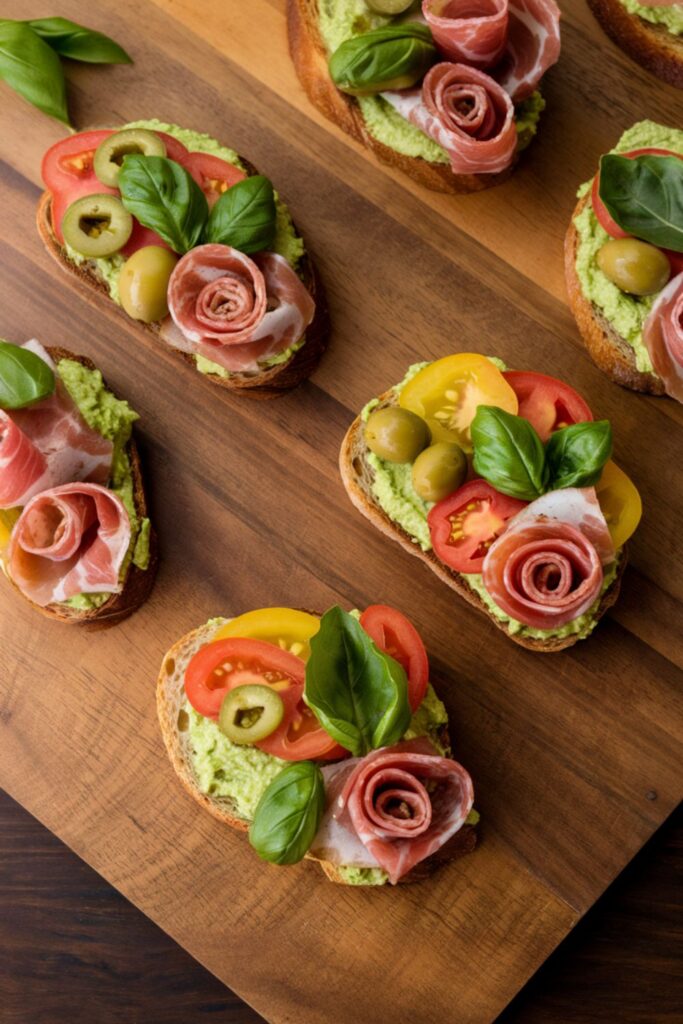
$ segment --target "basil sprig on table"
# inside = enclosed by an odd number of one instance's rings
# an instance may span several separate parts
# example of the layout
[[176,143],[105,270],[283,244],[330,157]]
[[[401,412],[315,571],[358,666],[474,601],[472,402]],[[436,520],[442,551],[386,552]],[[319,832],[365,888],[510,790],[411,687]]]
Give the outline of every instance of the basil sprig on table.
[[249,833],[249,841],[261,858],[280,865],[292,864],[301,860],[310,847],[318,829],[325,805],[325,788],[321,771],[313,762],[303,761],[290,764],[270,783],[259,801]]
[[399,663],[378,649],[354,617],[335,606],[322,616],[319,632],[310,640],[311,655],[307,663],[304,699],[328,734],[355,756],[363,756],[371,750],[394,743],[401,739],[409,725],[411,714],[408,699],[406,674]]
[[253,175],[242,180],[231,187],[219,198],[211,211],[205,233],[205,241],[231,246],[247,254],[271,249],[274,240],[276,227],[276,207],[272,183],[263,175]]
[[0,340],[0,409],[20,409],[40,401],[53,393],[55,389],[55,380],[54,373],[45,361],[28,349]]
[[409,22],[401,25],[391,25],[373,30],[344,41],[332,55],[329,61],[329,72],[337,88],[352,95],[360,95],[388,90],[407,88],[419,82],[437,59],[437,51],[428,27],[420,23]]
[[496,407],[481,405],[470,427],[474,449],[473,464],[475,471],[501,493],[526,501],[532,501],[549,491],[569,487],[587,487],[596,483],[612,451],[612,433],[609,421],[585,422],[561,428],[553,433],[545,447],[534,428],[527,420]]
[[0,77],[16,92],[41,111],[65,124],[70,125],[63,68],[58,55],[93,63],[130,63],[131,59],[120,46],[104,35],[62,18],[48,18],[31,21],[18,21],[0,18]]
[[619,226],[630,235],[659,247],[683,253],[683,161],[676,156],[642,155],[631,159],[614,154],[608,154],[601,158],[599,194],[609,213]]

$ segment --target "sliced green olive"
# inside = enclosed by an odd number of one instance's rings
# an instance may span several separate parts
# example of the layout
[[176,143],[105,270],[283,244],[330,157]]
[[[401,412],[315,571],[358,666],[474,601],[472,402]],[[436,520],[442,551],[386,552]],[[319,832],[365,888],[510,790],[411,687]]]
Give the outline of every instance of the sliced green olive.
[[426,448],[419,454],[412,467],[412,478],[415,491],[427,502],[438,502],[458,489],[463,483],[467,474],[467,460],[464,452],[457,444],[446,442],[438,442]]
[[366,0],[367,5],[371,10],[381,14],[390,15],[396,15],[407,11],[413,4],[413,0]]
[[598,252],[597,260],[600,269],[621,291],[637,296],[645,296],[657,293],[666,285],[671,273],[671,268],[668,258],[660,249],[648,243],[633,238],[609,239]]
[[372,412],[367,421],[364,434],[366,442],[371,451],[385,461],[400,463],[411,463],[429,443],[431,438],[429,427],[421,417],[411,411],[396,407],[385,407]]
[[96,194],[82,197],[74,201],[67,209],[62,222],[62,231],[65,242],[80,255],[91,258],[102,258],[110,256],[119,251],[129,240],[133,227],[133,219],[118,197],[106,194]]
[[235,688],[228,693],[221,704],[218,722],[219,728],[230,741],[239,745],[248,745],[256,743],[271,735],[281,724],[284,714],[284,704],[278,693],[269,686],[257,684],[246,684]]
[[178,258],[173,252],[161,246],[145,246],[133,253],[124,264],[119,275],[119,297],[124,310],[134,319],[147,323],[162,320],[168,313],[167,293],[169,280]]
[[125,156],[132,154],[141,154],[145,156],[166,156],[166,148],[162,139],[155,133],[145,129],[125,129],[108,137],[100,144],[95,153],[93,166],[97,178],[105,185],[117,188],[119,172]]

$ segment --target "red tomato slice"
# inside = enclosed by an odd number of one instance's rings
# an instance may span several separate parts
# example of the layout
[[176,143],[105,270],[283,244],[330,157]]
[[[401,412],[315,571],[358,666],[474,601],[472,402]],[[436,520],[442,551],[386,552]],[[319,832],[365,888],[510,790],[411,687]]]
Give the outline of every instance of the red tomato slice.
[[210,207],[214,205],[220,196],[232,186],[246,177],[245,173],[233,165],[213,155],[197,152],[191,152],[185,166],[203,190]]
[[206,717],[217,718],[226,693],[238,686],[253,683],[272,686],[284,702],[284,716],[281,724],[275,732],[255,745],[261,750],[285,760],[330,759],[348,755],[320,725],[313,713],[303,701],[305,670],[304,662],[293,654],[265,641],[237,638],[228,638],[204,645],[192,658],[185,672],[185,687],[187,698],[195,710]]
[[[591,196],[593,209],[600,224],[611,237],[622,238],[628,237],[628,233],[622,230],[613,219],[599,196],[600,174],[598,170],[593,181]],[[676,156],[683,160],[682,155],[664,149],[654,148],[642,148],[618,154],[618,155],[631,159],[641,155],[651,155]]]
[[503,530],[506,522],[525,507],[527,503],[501,494],[483,479],[476,479],[467,483],[454,493],[435,505],[428,514],[428,523],[434,551],[442,562],[457,572],[466,573],[480,573],[489,547]]
[[53,230],[60,243],[63,243],[61,225],[64,214],[69,205],[80,197],[99,193],[116,195],[116,190],[105,186],[97,179],[93,169],[94,153],[101,142],[113,133],[109,129],[76,134],[55,144],[44,155],[40,172],[46,187],[52,195],[51,213]]
[[507,371],[503,375],[517,395],[519,406],[518,415],[527,419],[535,429],[544,443],[554,431],[564,426],[593,420],[593,414],[584,399],[573,389],[562,381],[539,373],[522,371]]
[[418,632],[409,620],[399,611],[391,607],[382,605],[372,605],[367,608],[360,617],[360,624],[379,649],[393,658],[404,668],[408,679],[408,697],[411,709],[414,713],[425,698],[429,677],[429,665],[426,650]]

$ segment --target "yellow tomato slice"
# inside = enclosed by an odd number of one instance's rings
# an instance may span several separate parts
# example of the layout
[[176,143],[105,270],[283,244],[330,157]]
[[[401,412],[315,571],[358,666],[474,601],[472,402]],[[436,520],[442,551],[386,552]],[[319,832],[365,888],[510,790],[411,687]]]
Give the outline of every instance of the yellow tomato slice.
[[4,551],[8,545],[13,527],[19,519],[21,512],[21,508],[12,508],[10,509],[0,509],[0,554]]
[[472,451],[470,427],[479,405],[493,405],[515,415],[518,411],[518,400],[514,391],[494,364],[487,358],[478,354],[463,353],[439,359],[423,369],[403,388],[399,400],[400,406],[413,412],[425,419],[431,429],[433,441],[455,442],[466,451]]
[[595,486],[598,499],[609,529],[615,547],[620,548],[636,530],[642,514],[642,504],[640,494],[631,480],[611,459],[604,466],[600,480]]
[[235,637],[260,640],[272,643],[306,661],[310,655],[310,640],[320,629],[320,618],[295,609],[274,607],[254,610],[237,617],[218,629],[213,640]]

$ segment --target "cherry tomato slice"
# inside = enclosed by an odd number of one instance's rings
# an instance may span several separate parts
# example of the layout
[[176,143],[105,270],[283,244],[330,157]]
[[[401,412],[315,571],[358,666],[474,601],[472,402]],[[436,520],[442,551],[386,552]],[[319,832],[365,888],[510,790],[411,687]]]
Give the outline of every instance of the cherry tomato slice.
[[232,186],[246,177],[245,172],[231,164],[213,155],[199,152],[191,152],[185,166],[189,172],[200,186],[206,197],[211,208],[222,194]]
[[507,371],[503,375],[515,392],[519,403],[518,415],[527,419],[535,429],[544,443],[554,431],[564,426],[593,420],[593,414],[584,399],[568,385],[552,377],[533,372],[521,371]]
[[527,503],[501,494],[484,480],[474,479],[454,493],[435,505],[428,514],[428,523],[434,551],[442,562],[457,572],[466,573],[481,573],[487,550],[503,530],[507,521],[524,508]]
[[[591,193],[592,206],[596,216],[603,229],[613,238],[622,238],[629,237],[627,232],[623,231],[613,219],[601,199],[599,194],[600,174],[599,169],[593,181]],[[657,148],[641,148],[618,154],[619,155],[631,159],[635,158],[641,155],[651,155],[674,156],[683,159],[682,155],[668,150]]]
[[393,658],[404,668],[408,679],[408,697],[411,709],[414,713],[422,702],[426,694],[429,677],[429,665],[426,650],[418,632],[409,620],[399,611],[389,606],[381,605],[372,605],[367,608],[360,617],[360,624],[379,649]]
[[600,480],[595,486],[596,494],[607,523],[615,548],[621,548],[635,531],[642,515],[642,502],[638,491],[630,478],[610,459],[604,466]]
[[299,610],[279,607],[252,610],[231,620],[219,628],[212,639],[217,640],[229,637],[245,637],[266,641],[292,653],[306,662],[310,654],[310,640],[320,629],[320,621],[318,617]]

